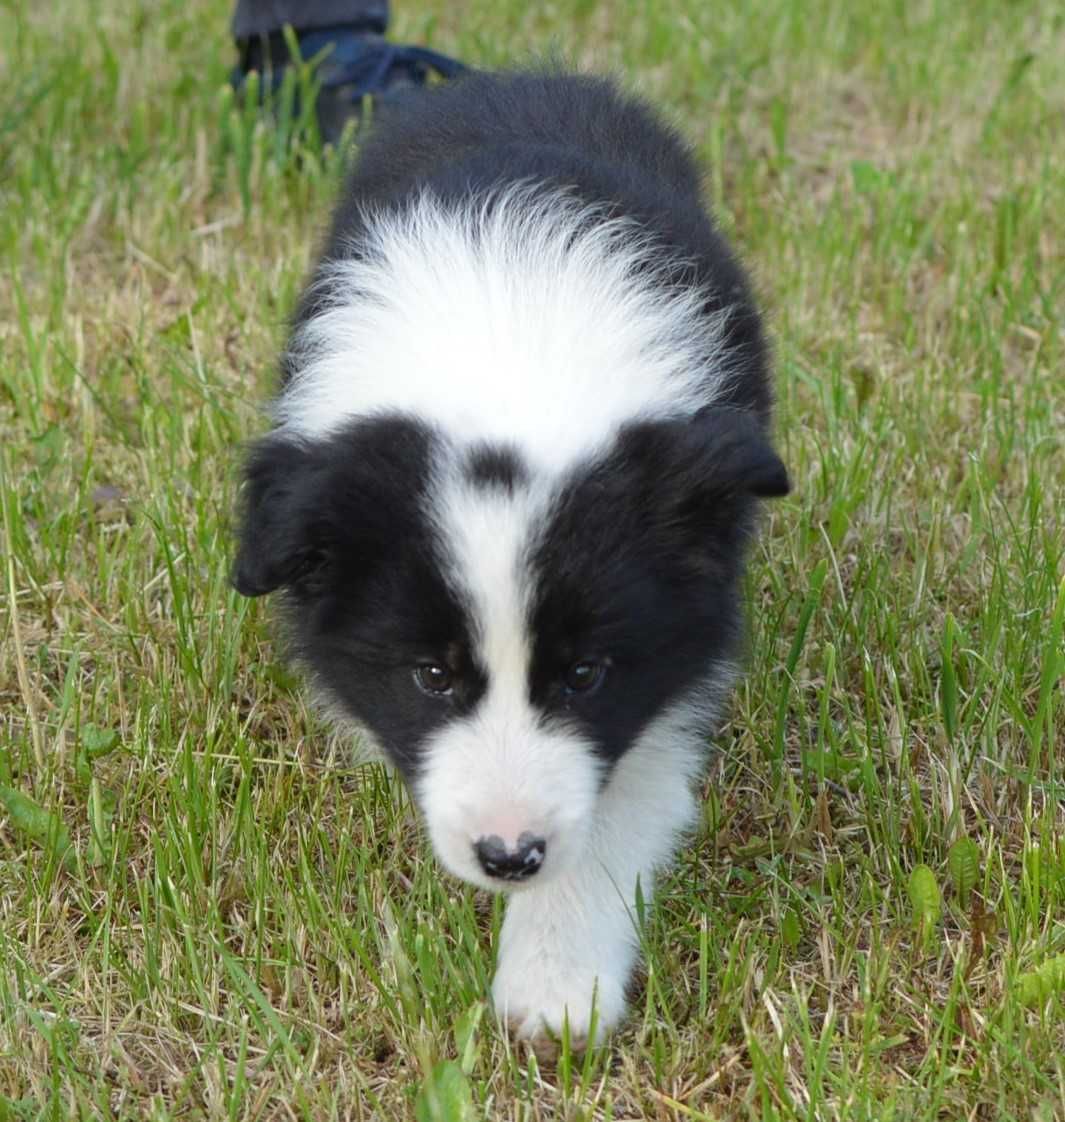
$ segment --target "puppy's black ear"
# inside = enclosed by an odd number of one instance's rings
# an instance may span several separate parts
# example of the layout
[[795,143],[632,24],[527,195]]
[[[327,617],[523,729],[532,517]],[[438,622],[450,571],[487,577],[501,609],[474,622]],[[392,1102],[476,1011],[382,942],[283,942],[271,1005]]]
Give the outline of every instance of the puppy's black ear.
[[651,521],[663,549],[678,558],[689,558],[699,571],[736,572],[744,542],[753,528],[753,507],[758,499],[787,494],[789,487],[788,473],[770,443],[761,416],[751,411],[723,405],[705,408],[689,419],[646,423],[635,426],[621,444],[630,487],[639,508],[651,511]]
[[238,592],[249,597],[259,596],[292,584],[308,574],[323,557],[319,518],[316,514],[316,499],[320,498],[320,483],[323,471],[310,449],[268,436],[253,449],[245,470],[242,519],[238,550],[231,581]]
[[787,470],[770,443],[762,420],[751,411],[729,406],[710,406],[696,414],[681,437],[682,453],[697,490],[705,488],[710,495],[720,496],[744,494],[759,498],[781,497],[789,493],[790,485]]

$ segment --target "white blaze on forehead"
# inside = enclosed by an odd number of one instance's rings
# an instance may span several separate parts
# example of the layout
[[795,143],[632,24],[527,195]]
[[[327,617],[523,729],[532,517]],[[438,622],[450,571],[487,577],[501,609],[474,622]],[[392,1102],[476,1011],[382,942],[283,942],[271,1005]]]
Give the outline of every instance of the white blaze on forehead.
[[295,333],[289,357],[295,372],[275,407],[279,426],[302,437],[322,437],[355,417],[390,411],[406,412],[424,419],[459,444],[496,441],[516,445],[534,467],[559,471],[603,444],[622,424],[634,418],[690,414],[717,396],[727,376],[722,364],[723,315],[705,315],[706,293],[667,282],[664,253],[632,220],[612,219],[562,193],[520,185],[486,206],[484,199],[446,205],[428,193],[400,212],[369,215],[366,233],[352,257],[322,268],[318,283],[323,308]]
[[488,674],[488,704],[497,699],[501,691],[509,695],[512,703],[526,696],[531,648],[527,619],[531,592],[528,554],[543,505],[542,490],[511,490],[496,486],[478,486],[457,474],[439,484],[429,509],[447,555],[446,574],[470,612],[477,661]]
[[537,875],[538,882],[582,847],[589,828],[602,769],[591,744],[573,730],[546,727],[528,695],[532,646],[528,618],[533,588],[528,556],[553,489],[545,483],[514,489],[473,484],[454,470],[438,480],[428,505],[444,552],[444,570],[466,608],[471,625],[474,656],[487,675],[486,691],[470,715],[449,721],[428,739],[417,791],[437,854],[451,870],[471,881],[498,888],[479,870],[472,846],[481,837],[497,835],[510,847],[526,832],[545,839],[544,871]]

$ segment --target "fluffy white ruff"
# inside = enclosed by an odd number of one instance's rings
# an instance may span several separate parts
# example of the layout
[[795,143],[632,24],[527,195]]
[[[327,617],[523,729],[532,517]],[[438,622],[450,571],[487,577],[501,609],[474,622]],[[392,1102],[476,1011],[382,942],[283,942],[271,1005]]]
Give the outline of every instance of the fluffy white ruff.
[[353,418],[389,411],[401,411],[427,421],[459,444],[499,441],[516,445],[533,466],[558,470],[601,446],[623,423],[641,418],[689,415],[718,396],[727,375],[721,362],[723,315],[709,317],[704,312],[706,293],[663,283],[670,270],[655,242],[628,219],[610,218],[562,193],[520,185],[493,201],[446,205],[428,192],[402,211],[372,215],[356,256],[325,266],[317,284],[326,306],[294,335],[290,358],[295,373],[275,406],[277,424],[292,434],[311,439],[329,434]]

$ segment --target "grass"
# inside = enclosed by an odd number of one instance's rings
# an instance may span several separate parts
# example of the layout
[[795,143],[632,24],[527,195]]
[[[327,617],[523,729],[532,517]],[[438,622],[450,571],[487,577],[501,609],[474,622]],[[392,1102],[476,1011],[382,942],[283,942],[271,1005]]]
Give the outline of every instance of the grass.
[[638,1119],[1065,1119],[1065,724],[1065,448],[1065,110],[1065,15],[1050,1],[933,0],[853,6],[840,0],[744,5],[416,0],[397,4],[395,34],[488,65],[560,45],[585,65],[616,69],[665,108],[695,141],[721,222],[755,272],[773,326],[779,381],[779,433],[797,490],[771,511],[751,568],[751,665],[706,784],[704,824],[667,878],[645,926],[646,971],[631,1020],[609,1048],[546,1067],[506,1046],[484,1009],[500,906],[440,875],[398,785],[377,767],[360,767],[309,711],[276,653],[268,608],[239,600],[227,585],[235,472],[241,442],[258,430],[281,330],[336,184],[339,162],[293,117],[279,130],[240,112],[224,88],[229,58],[225,2],[68,2],[63,15],[15,1],[0,10],[0,553],[0,1119]]

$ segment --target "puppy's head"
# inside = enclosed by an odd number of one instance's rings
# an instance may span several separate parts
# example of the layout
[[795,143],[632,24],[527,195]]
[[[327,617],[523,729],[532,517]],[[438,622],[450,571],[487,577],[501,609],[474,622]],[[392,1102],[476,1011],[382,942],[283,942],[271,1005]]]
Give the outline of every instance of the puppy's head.
[[579,860],[595,822],[596,806],[618,763],[668,706],[714,680],[715,670],[734,654],[739,627],[737,586],[756,499],[787,492],[787,475],[753,413],[713,406],[689,419],[638,422],[621,429],[609,445],[563,474],[544,475],[511,447],[457,446],[417,421],[400,415],[359,420],[314,443],[293,444],[280,434],[265,438],[250,459],[235,586],[247,596],[286,589],[297,651],[318,682],[348,716],[364,727],[406,778],[426,819],[437,855],[456,875],[489,888],[508,888],[553,877]]

